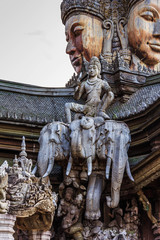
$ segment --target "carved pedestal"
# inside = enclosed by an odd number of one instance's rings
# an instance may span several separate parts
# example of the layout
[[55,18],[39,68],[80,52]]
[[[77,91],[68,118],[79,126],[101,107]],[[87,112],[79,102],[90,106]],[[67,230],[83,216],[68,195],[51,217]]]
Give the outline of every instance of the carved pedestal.
[[51,232],[49,231],[44,231],[32,230],[34,231],[30,231],[28,232],[29,240],[50,240],[51,238]]
[[14,229],[13,229],[16,219],[16,217],[12,215],[4,214],[0,214],[0,240],[14,240],[13,236],[14,232]]

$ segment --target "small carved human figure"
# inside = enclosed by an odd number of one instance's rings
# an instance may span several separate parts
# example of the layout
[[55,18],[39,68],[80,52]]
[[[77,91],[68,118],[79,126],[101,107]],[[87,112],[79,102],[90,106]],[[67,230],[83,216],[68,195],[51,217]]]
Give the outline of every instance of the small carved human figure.
[[139,223],[138,214],[138,209],[137,202],[135,198],[134,197],[131,201],[131,207],[128,206],[130,205],[128,201],[127,204],[127,205],[125,209],[124,219],[127,229],[132,230],[137,230],[138,228]]
[[121,228],[123,227],[123,217],[122,219],[123,215],[123,210],[119,207],[117,207],[112,210],[112,214],[110,214],[111,218],[113,218],[113,219],[109,224],[108,226],[110,227],[114,227]]
[[62,199],[58,208],[58,211],[57,216],[60,217],[62,216],[63,218],[61,226],[62,228],[65,232],[66,233],[73,236],[75,240],[76,239],[83,239],[82,236],[81,232],[82,230],[82,226],[80,222],[79,221],[81,210],[82,208],[83,198],[82,194],[78,194],[75,198],[74,200],[73,196],[74,198],[74,192],[73,188],[67,187],[69,188],[66,188],[64,199]]
[[[89,64],[88,71],[89,78],[85,81],[81,83],[81,82],[78,83],[80,84],[76,87],[74,96],[76,100],[80,99],[83,93],[86,93],[87,97],[85,105],[74,103],[67,103],[65,104],[65,108],[66,118],[68,123],[71,123],[71,111],[73,111],[77,113],[83,113],[84,115],[92,117],[99,116],[103,117],[105,119],[109,119],[109,117],[105,112],[106,108],[110,105],[114,98],[114,95],[108,83],[100,78],[101,66],[99,59],[96,57],[92,57]],[[102,100],[101,98],[102,91],[106,92],[104,93]]]

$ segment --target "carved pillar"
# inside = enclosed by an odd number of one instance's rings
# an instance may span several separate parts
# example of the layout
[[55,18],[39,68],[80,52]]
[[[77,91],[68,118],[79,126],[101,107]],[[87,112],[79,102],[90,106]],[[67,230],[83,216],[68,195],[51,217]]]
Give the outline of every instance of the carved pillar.
[[14,232],[15,232],[13,228],[14,228],[15,220],[16,222],[16,217],[12,215],[6,214],[0,214],[0,240],[14,240],[13,236]]
[[49,231],[43,231],[33,230],[28,232],[29,240],[50,240],[51,238],[51,232]]

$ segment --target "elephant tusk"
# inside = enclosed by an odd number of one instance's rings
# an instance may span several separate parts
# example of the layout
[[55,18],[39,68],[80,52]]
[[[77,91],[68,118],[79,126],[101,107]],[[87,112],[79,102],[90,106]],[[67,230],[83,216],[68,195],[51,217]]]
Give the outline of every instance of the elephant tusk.
[[106,170],[106,179],[109,179],[109,175],[111,167],[111,163],[112,159],[111,158],[106,156],[107,157]]
[[73,160],[72,156],[70,156],[67,167],[66,172],[67,177],[68,176],[71,170],[72,166]]
[[88,176],[90,176],[92,172],[92,157],[91,156],[87,158],[88,174]]
[[44,178],[48,176],[51,172],[53,168],[54,164],[55,151],[53,154],[53,142],[51,142],[50,151],[49,156],[49,160],[48,167],[46,172],[43,176],[42,178]]
[[37,171],[38,167],[37,168],[37,163],[32,171],[32,174],[35,175]]
[[126,170],[127,174],[130,179],[130,180],[134,182],[134,179],[132,175],[130,170],[130,166],[128,161],[127,159],[126,166]]
[[46,172],[43,176],[42,178],[44,178],[48,176],[51,172],[54,165],[54,157],[53,157],[49,159],[49,162],[48,167]]
[[110,172],[111,162],[111,158],[109,157],[107,158],[106,169],[106,179],[109,179]]

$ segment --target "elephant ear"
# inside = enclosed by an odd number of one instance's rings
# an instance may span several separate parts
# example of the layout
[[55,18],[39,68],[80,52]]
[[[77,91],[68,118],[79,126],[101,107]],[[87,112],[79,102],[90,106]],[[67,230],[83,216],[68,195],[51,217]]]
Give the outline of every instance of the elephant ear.
[[77,128],[80,129],[80,126],[81,120],[74,120],[74,122],[73,120],[69,126],[70,130],[73,131],[77,130]]

